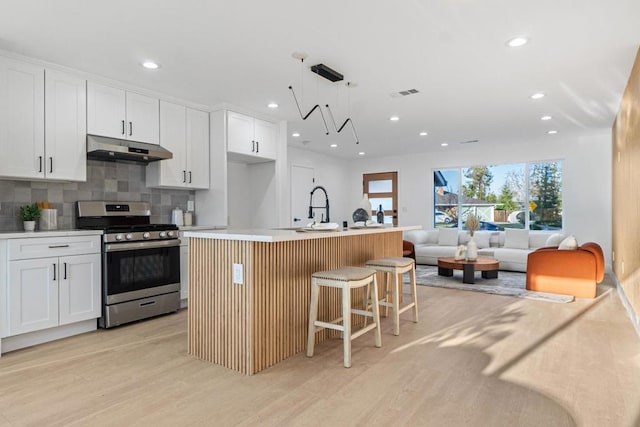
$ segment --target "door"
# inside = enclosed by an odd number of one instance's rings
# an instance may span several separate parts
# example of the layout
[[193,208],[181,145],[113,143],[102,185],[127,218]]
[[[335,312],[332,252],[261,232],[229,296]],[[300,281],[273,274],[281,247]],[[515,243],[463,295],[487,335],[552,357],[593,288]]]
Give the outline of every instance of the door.
[[101,317],[101,258],[100,254],[60,257],[59,262],[59,324],[62,325],[90,319]]
[[159,144],[159,100],[154,98],[130,92],[126,92],[126,117],[127,121],[126,134],[126,138],[129,140],[155,144]]
[[230,111],[227,114],[227,151],[244,154],[255,155],[255,145],[253,125],[254,118]]
[[185,150],[186,144],[186,107],[164,101],[160,101],[160,127],[161,125],[160,138],[161,146],[173,153],[173,158],[157,162],[149,166],[157,169],[160,174],[160,184],[164,186],[172,186],[176,187],[185,186],[187,181],[186,160]]
[[187,180],[187,185],[192,188],[197,189],[209,189],[209,113],[187,108],[186,133],[186,165],[188,173]]
[[125,107],[126,103],[124,90],[119,89],[90,82],[87,82],[87,133],[97,135],[116,138],[125,139],[127,134],[126,115]]
[[254,136],[256,143],[256,150],[255,154],[261,157],[272,159],[276,159],[277,155],[277,144],[278,128],[276,124],[257,119],[254,119]]
[[[302,227],[313,220],[309,218],[310,194],[315,186],[314,169],[306,166],[292,165],[291,168],[291,227]],[[316,194],[322,196],[321,192]]]
[[397,196],[397,172],[387,172],[383,173],[363,174],[363,193],[367,193],[372,206],[372,218],[375,219],[376,213],[381,204],[384,214],[384,224],[398,225]]
[[28,178],[44,178],[44,68],[31,64],[0,57],[0,153],[0,175],[5,177]]
[[46,154],[45,171],[47,178],[72,181],[86,181],[86,84],[85,80],[55,70],[46,70],[45,89],[45,132]]
[[9,262],[9,323],[10,335],[15,335],[53,327],[58,325],[58,295],[59,281],[58,258],[42,258]]

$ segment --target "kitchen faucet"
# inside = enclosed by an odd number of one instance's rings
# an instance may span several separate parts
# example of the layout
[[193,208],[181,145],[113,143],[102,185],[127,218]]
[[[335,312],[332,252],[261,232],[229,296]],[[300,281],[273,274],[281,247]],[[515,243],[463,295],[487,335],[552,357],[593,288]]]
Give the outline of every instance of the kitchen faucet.
[[[326,221],[323,216],[320,222],[326,223],[330,222],[329,207],[329,201],[327,192],[325,188],[321,186],[316,186],[310,193],[310,197],[309,214],[308,219],[314,219],[314,214],[313,209],[326,209]],[[313,195],[316,190],[323,190],[325,197],[325,206],[313,206]]]

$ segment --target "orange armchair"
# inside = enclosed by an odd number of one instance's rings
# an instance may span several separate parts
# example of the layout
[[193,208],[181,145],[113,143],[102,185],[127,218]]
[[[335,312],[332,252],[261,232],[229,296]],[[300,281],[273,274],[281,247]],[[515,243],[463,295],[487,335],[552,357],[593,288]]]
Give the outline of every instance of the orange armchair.
[[403,257],[411,258],[415,260],[415,248],[413,243],[409,241],[405,240],[403,240]]
[[572,295],[579,298],[594,298],[596,294],[596,285],[604,279],[604,256],[601,247],[596,243],[590,242],[584,244],[575,250],[560,250],[555,247],[541,248],[529,254],[527,268],[526,289],[534,291]]

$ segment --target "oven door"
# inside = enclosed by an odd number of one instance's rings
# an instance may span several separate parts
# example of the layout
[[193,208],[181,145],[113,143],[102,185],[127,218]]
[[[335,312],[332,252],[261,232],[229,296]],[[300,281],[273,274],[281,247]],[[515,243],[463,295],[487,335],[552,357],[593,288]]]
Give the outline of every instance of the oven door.
[[107,304],[112,304],[180,290],[180,259],[179,240],[170,240],[168,241],[123,243],[105,244],[103,271],[104,296]]

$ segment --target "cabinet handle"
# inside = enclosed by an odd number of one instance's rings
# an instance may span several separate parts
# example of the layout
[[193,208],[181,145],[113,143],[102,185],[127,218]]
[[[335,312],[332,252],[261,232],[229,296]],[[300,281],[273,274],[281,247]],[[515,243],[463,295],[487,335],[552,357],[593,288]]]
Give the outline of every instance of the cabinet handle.
[[64,266],[64,280],[68,279],[67,278],[67,264],[65,261]]
[[48,247],[52,249],[57,248],[66,248],[70,246],[69,244],[65,244],[61,245],[49,245]]
[[256,153],[259,153],[259,141],[256,141]]
[[49,157],[50,163],[50,169],[49,173],[53,173],[53,158],[51,157]]
[[132,123],[130,120],[129,125],[129,136],[132,136]]
[[43,170],[42,169],[43,165],[42,164],[43,157],[42,156],[38,156],[39,160],[39,173],[42,173]]
[[53,267],[53,281],[56,281],[56,265],[54,262]]
[[250,151],[255,152],[255,141],[252,140],[252,150]]
[[186,170],[183,170],[183,183],[186,183]]
[[192,173],[193,172],[189,171],[189,183],[192,183]]
[[122,135],[123,135],[127,134],[125,132],[125,120],[120,121],[122,122]]

